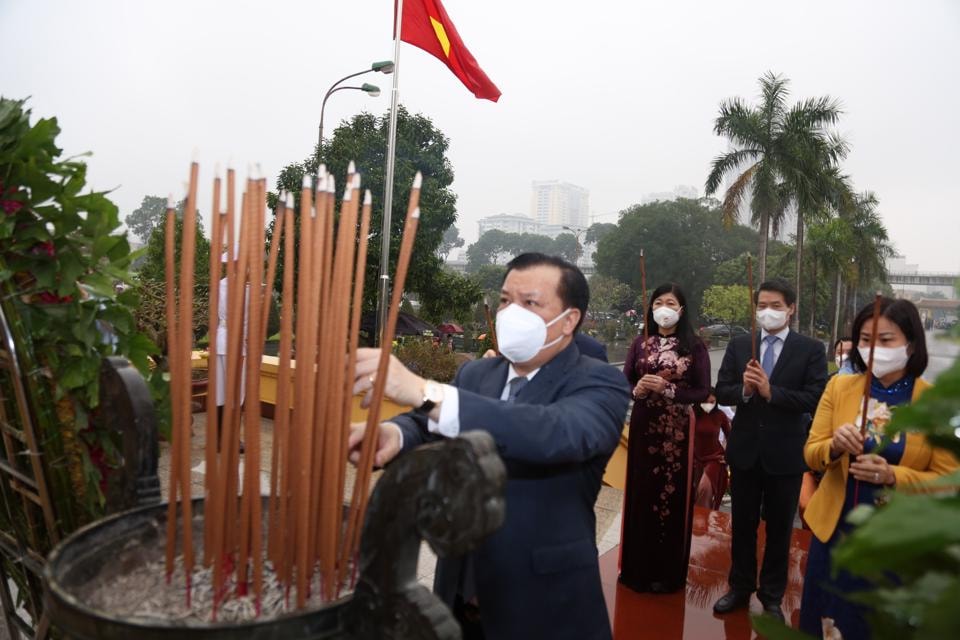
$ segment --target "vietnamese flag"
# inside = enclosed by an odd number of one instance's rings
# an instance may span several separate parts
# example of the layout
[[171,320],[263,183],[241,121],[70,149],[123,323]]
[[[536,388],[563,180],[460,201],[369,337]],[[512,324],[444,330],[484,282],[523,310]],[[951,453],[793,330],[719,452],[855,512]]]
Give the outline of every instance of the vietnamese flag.
[[501,94],[499,90],[479,66],[475,59],[465,46],[456,29],[439,0],[404,0],[402,6],[401,29],[401,40],[423,49],[445,63],[450,69],[477,98],[487,99],[496,102]]

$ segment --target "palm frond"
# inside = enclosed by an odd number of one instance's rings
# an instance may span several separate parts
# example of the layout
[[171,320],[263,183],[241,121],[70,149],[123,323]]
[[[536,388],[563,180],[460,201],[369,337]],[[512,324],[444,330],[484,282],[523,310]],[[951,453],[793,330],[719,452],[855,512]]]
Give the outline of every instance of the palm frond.
[[759,163],[756,163],[743,172],[730,186],[726,192],[721,211],[721,220],[726,228],[732,227],[739,219],[739,213],[743,198],[752,179],[758,168]]
[[705,183],[705,195],[710,196],[714,194],[719,188],[724,177],[729,173],[736,170],[745,163],[751,161],[757,157],[759,151],[755,149],[741,149],[722,154],[716,157],[713,162],[711,171]]

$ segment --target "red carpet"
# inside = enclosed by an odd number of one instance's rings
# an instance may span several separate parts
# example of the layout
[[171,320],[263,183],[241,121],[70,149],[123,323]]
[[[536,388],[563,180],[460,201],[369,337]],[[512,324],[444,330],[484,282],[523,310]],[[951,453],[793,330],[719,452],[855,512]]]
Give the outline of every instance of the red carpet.
[[[743,610],[722,616],[713,615],[712,604],[727,591],[727,579],[730,563],[730,513],[695,508],[691,556],[685,593],[662,595],[636,593],[617,583],[618,546],[600,557],[601,577],[613,628],[614,640],[656,639],[661,640],[710,640],[714,639],[747,640],[754,637],[747,611]],[[782,609],[788,621],[795,627],[798,621],[803,578],[810,535],[808,531],[795,529],[791,544],[790,563],[787,589]],[[750,611],[759,614],[762,608],[754,595]],[[763,530],[761,526],[757,558],[762,558]]]

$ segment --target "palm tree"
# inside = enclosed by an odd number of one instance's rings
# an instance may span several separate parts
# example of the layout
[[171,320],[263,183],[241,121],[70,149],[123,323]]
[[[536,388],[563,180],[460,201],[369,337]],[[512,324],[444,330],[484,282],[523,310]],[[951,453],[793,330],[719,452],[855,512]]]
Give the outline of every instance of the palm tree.
[[725,177],[737,175],[726,191],[722,208],[722,219],[728,227],[738,220],[741,206],[746,196],[750,195],[751,223],[758,225],[760,230],[759,273],[761,281],[766,277],[767,242],[771,231],[776,235],[788,209],[792,206],[799,212],[798,242],[802,242],[803,214],[819,207],[823,200],[823,188],[829,182],[824,176],[846,153],[847,147],[842,138],[827,131],[825,127],[835,124],[841,113],[838,102],[826,96],[802,101],[789,108],[786,103],[788,79],[768,71],[760,80],[761,105],[750,107],[740,97],[722,101],[714,127],[715,133],[728,138],[734,149],[715,158],[705,188],[707,197],[716,193]]
[[839,334],[840,314],[844,300],[861,285],[886,278],[886,259],[894,254],[887,231],[877,211],[878,200],[871,191],[851,196],[837,210],[838,216],[810,227],[810,243],[816,266],[835,276],[833,335],[834,341]]

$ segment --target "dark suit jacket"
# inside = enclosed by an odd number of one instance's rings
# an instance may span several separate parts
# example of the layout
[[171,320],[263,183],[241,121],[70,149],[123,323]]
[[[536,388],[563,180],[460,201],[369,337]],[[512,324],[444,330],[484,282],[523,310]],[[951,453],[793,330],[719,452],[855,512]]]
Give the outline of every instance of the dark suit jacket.
[[[499,400],[508,374],[508,362],[501,357],[476,360],[463,365],[452,384],[458,388],[460,431],[480,429],[490,432],[508,469],[505,523],[471,555],[485,636],[491,640],[540,638],[586,640],[610,638],[610,628],[599,575],[594,506],[606,464],[618,444],[630,393],[620,370],[582,355],[573,343],[543,367],[511,404]],[[447,559],[438,564],[434,591],[451,604],[461,579],[462,559]],[[405,451],[435,437],[427,432],[425,418],[411,412],[392,420],[402,427]]]
[[575,335],[575,342],[581,354],[582,355],[594,358],[606,363],[608,359],[606,346],[591,336],[578,331]]
[[[803,451],[812,414],[815,410],[827,380],[825,349],[822,343],[790,330],[770,378],[771,398],[769,402],[756,394],[745,404],[742,395],[742,375],[751,356],[751,341],[749,335],[736,337],[728,346],[717,378],[716,395],[719,404],[737,407],[726,452],[727,461],[733,468],[750,469],[759,463],[765,471],[771,474],[800,474],[807,469],[803,459]],[[760,340],[758,336],[758,360],[760,352]]]

